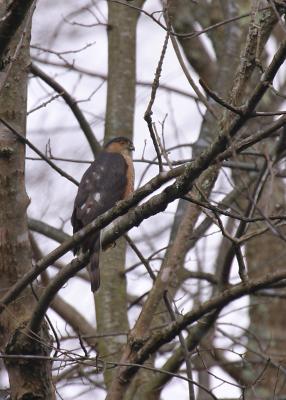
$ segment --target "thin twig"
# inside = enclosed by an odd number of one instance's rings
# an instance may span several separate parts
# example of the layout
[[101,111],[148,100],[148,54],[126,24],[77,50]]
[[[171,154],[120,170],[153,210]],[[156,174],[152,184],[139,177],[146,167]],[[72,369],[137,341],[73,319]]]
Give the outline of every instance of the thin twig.
[[214,100],[219,104],[233,112],[239,115],[242,115],[243,113],[244,112],[240,109],[231,105],[219,96],[217,93],[210,89],[204,80],[200,78],[199,81],[199,82],[207,94]]
[[76,101],[62,86],[43,71],[40,68],[31,63],[30,68],[31,73],[36,76],[43,80],[46,84],[53,88],[57,93],[59,93],[66,103],[70,108],[78,122],[82,130],[85,135],[87,140],[94,155],[102,148],[96,139],[94,134],[89,123],[80,109]]
[[[189,378],[188,382],[189,394],[189,400],[195,400],[195,394],[193,385],[194,383],[192,371],[192,367],[190,359],[190,353],[189,353],[187,345],[183,335],[180,331],[178,335],[180,343],[183,350],[185,360],[186,364],[187,376]],[[168,291],[166,290],[163,295],[164,300],[165,304],[173,322],[176,322],[177,320],[175,312],[173,310],[171,302],[168,295]]]
[[156,277],[150,266],[150,263],[145,258],[139,250],[137,246],[135,244],[127,234],[124,235],[124,236],[127,242],[131,248],[135,253],[145,267],[149,274],[152,280],[155,281]]
[[[64,63],[49,60],[45,60],[36,56],[32,56],[32,60],[45,65],[49,65],[54,66],[60,68],[64,68],[69,70],[73,72],[78,72],[82,74],[100,79],[107,81],[109,77],[105,74],[96,72],[86,68],[78,66],[73,63],[68,62],[68,60],[62,59],[60,60]],[[199,100],[196,96],[189,92],[181,89],[170,86],[168,84],[160,83],[159,89],[167,92],[171,92],[194,100],[199,101]],[[137,80],[136,85],[144,87],[152,87],[152,82],[147,81],[143,80]]]
[[195,92],[200,100],[213,117],[217,120],[218,118],[213,108],[209,103],[205,97],[201,92],[195,83],[188,70],[188,69],[185,64],[178,45],[176,38],[173,36],[171,36],[171,41],[178,60],[185,75],[192,88]]
[[61,97],[63,93],[58,93],[60,94],[57,94],[51,97],[46,101],[40,104],[39,106],[35,107],[27,112],[27,116],[34,112],[39,110],[40,109],[45,107],[50,103],[57,99],[57,98]]
[[78,186],[79,184],[74,178],[61,169],[55,164],[47,157],[35,146],[27,139],[21,134],[9,123],[2,118],[0,116],[0,122],[8,128],[20,141],[28,146],[45,161],[57,172],[62,176],[64,177],[73,183]]
[[159,146],[157,142],[152,120],[152,107],[154,103],[156,96],[157,90],[159,86],[159,82],[162,70],[162,67],[167,48],[169,37],[169,33],[168,31],[165,37],[164,43],[160,57],[156,70],[154,80],[152,86],[150,101],[144,114],[144,118],[147,123],[151,138],[157,155],[159,166],[159,172],[163,171],[162,159]]

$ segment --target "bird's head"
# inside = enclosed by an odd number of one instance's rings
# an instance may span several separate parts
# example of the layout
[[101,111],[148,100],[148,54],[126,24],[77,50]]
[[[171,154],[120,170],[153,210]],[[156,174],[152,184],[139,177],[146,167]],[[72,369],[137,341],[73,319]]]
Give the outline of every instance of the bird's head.
[[133,142],[129,139],[125,137],[117,137],[113,139],[106,143],[104,147],[105,151],[112,152],[120,153],[130,155],[133,150],[135,150],[135,148]]

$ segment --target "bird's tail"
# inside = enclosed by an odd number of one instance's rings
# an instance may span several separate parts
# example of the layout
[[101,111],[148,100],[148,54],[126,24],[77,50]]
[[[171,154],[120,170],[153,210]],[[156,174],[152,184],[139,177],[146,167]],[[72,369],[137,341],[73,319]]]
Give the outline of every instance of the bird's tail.
[[89,265],[88,266],[88,270],[90,278],[91,284],[91,291],[94,292],[98,290],[100,285],[100,275],[99,260],[100,256],[101,244],[100,238],[101,237],[97,238],[94,244],[91,256]]

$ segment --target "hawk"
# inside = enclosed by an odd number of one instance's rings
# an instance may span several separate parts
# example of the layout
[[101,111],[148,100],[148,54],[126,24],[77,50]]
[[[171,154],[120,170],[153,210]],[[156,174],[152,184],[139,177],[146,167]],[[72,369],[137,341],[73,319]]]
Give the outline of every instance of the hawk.
[[[125,137],[118,137],[111,140],[105,145],[103,150],[96,155],[95,159],[84,174],[79,185],[78,192],[75,199],[71,221],[73,228],[73,233],[78,231],[91,222],[100,215],[113,207],[118,201],[128,197],[133,192],[134,186],[134,170],[131,153],[135,149],[131,140]],[[78,253],[81,249],[84,252],[89,251],[91,256],[88,268],[91,284],[91,289],[93,293],[100,287],[100,280],[99,259],[101,247],[100,232],[95,232],[87,237],[82,243],[74,248],[74,254]]]

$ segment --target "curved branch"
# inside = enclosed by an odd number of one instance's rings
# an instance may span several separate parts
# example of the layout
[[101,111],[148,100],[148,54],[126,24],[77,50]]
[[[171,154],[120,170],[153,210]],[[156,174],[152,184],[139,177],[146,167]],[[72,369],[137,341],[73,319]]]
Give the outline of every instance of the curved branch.
[[33,231],[41,234],[51,239],[60,243],[62,243],[69,239],[70,239],[70,235],[66,234],[63,230],[59,229],[56,228],[44,222],[32,218],[28,218],[28,227]]
[[36,76],[43,80],[46,84],[53,88],[63,98],[66,103],[70,108],[78,122],[82,130],[85,135],[87,140],[94,155],[102,148],[96,139],[94,134],[89,124],[84,115],[78,106],[77,102],[72,97],[63,87],[48,75],[35,65],[31,63],[30,68],[31,73]]
[[87,253],[83,258],[79,257],[68,264],[56,275],[56,279],[53,279],[46,289],[44,291],[37,304],[31,320],[27,327],[28,330],[36,333],[39,331],[42,321],[49,307],[55,296],[59,290],[67,281],[70,278],[87,265],[89,260],[89,256]]

